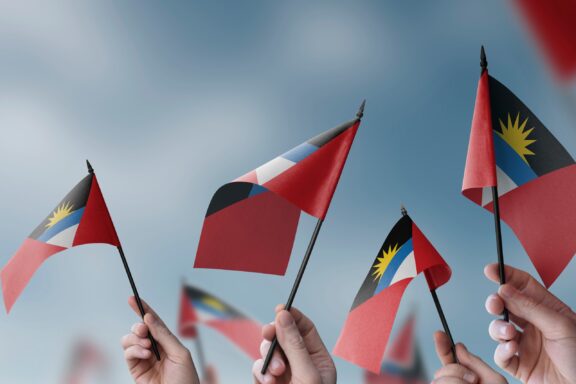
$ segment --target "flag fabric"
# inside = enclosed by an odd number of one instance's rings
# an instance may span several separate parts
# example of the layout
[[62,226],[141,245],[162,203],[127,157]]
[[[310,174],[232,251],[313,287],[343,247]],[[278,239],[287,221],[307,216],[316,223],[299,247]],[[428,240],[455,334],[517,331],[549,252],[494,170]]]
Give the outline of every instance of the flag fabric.
[[222,334],[238,347],[252,359],[258,359],[260,355],[259,350],[262,339],[261,329],[262,325],[258,322],[247,317],[231,306],[218,298],[198,288],[189,285],[183,286],[181,301],[179,327],[179,332],[182,337],[196,338],[197,334],[196,326],[202,324],[212,328]]
[[464,176],[462,192],[466,197],[489,211],[493,210],[491,187],[498,186],[500,216],[512,229],[522,244],[546,286],[550,286],[570,261],[576,251],[576,238],[573,233],[576,223],[576,166],[573,158],[532,112],[507,88],[484,71],[479,82]]
[[72,353],[72,357],[71,364],[64,380],[64,384],[86,384],[93,381],[89,377],[94,376],[100,378],[99,382],[104,382],[108,368],[107,360],[101,350],[94,344],[86,340],[82,340],[75,344]]
[[423,272],[431,290],[440,287],[450,279],[451,271],[449,267],[432,245],[413,222],[408,215],[403,215],[390,232],[379,251],[355,299],[333,352],[336,355],[376,374],[380,372],[381,364],[402,296],[409,283],[419,274]]
[[365,384],[424,384],[429,383],[422,356],[421,350],[416,342],[415,333],[415,315],[411,314],[400,329],[395,339],[387,350],[379,375],[366,370],[364,377]]
[[526,20],[531,30],[548,59],[558,78],[562,80],[567,80],[576,74],[576,2],[573,0],[514,0],[517,6]]
[[5,306],[8,313],[36,270],[37,270],[44,261],[54,254],[75,246],[92,243],[106,243],[119,247],[120,243],[100,189],[95,175],[91,172],[73,188],[56,207],[24,241],[22,245],[0,272]]
[[256,272],[281,275],[285,273],[292,249],[301,210],[320,219],[325,217],[360,122],[359,118],[327,131],[313,138],[230,183],[224,185],[213,196],[206,214],[195,261],[194,267],[223,269]]

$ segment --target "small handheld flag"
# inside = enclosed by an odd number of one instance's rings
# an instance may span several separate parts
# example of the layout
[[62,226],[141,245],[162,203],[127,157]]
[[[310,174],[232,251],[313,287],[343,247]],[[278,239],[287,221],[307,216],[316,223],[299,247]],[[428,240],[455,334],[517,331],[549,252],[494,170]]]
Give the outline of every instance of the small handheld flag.
[[336,355],[376,374],[380,373],[380,367],[396,315],[403,293],[414,277],[423,272],[432,293],[450,279],[451,269],[403,209],[403,216],[392,229],[380,249],[357,295],[333,352]]
[[576,253],[576,238],[573,234],[576,223],[576,164],[569,153],[523,102],[501,83],[488,74],[484,51],[482,48],[482,74],[479,81],[462,189],[462,194],[477,204],[494,213],[501,282],[505,283],[500,228],[500,217],[509,225],[519,239],[546,286],[550,287]]
[[185,337],[198,339],[198,332],[197,325],[201,324],[212,328],[225,336],[252,359],[257,359],[259,356],[259,349],[262,338],[261,331],[262,325],[258,322],[249,318],[228,304],[208,293],[196,287],[189,285],[184,285],[182,291],[179,322],[179,332],[181,336]]
[[411,313],[400,329],[395,339],[387,350],[379,374],[376,374],[369,371],[365,372],[364,380],[365,384],[423,384],[430,383],[425,368],[421,351],[415,337],[415,314]]
[[353,141],[359,126],[364,104],[362,104],[358,118],[327,131],[313,138],[230,183],[224,185],[213,196],[207,211],[194,264],[194,268],[210,268],[284,275],[289,261],[301,210],[321,220],[325,217]]
[[[28,237],[20,248],[0,272],[5,306],[8,314],[17,299],[41,264],[52,255],[78,245],[97,243],[109,244],[117,247],[142,317],[144,317],[144,309],[110,215],[91,164],[87,160],[87,165],[89,174],[76,185]],[[152,344],[152,348],[159,361],[160,357],[155,340],[149,335]]]

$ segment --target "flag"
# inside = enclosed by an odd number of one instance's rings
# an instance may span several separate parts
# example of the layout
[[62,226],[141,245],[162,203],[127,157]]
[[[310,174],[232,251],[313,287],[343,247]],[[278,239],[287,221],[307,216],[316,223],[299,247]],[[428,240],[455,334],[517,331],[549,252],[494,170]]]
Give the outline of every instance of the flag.
[[379,373],[386,347],[403,293],[414,277],[423,271],[431,291],[444,284],[450,279],[451,271],[449,267],[432,245],[413,222],[408,215],[403,215],[390,232],[379,251],[355,299],[333,352],[337,356],[356,364],[376,374]]
[[573,0],[514,0],[517,6],[526,20],[542,49],[548,58],[558,78],[562,80],[567,80],[573,76],[576,72],[576,2]]
[[181,301],[179,327],[179,332],[182,337],[194,338],[197,336],[196,325],[202,324],[212,328],[221,333],[253,359],[258,359],[260,356],[259,350],[262,339],[261,329],[262,325],[258,322],[247,317],[228,304],[208,293],[198,288],[188,285],[183,287]]
[[91,376],[98,376],[103,380],[108,369],[107,361],[101,350],[94,344],[86,340],[79,340],[74,346],[72,353],[72,357],[70,366],[64,381],[65,384],[84,384],[92,381],[88,379]]
[[26,239],[4,268],[0,271],[5,307],[9,311],[35,272],[45,260],[54,254],[75,246],[92,243],[106,243],[119,247],[120,243],[100,189],[95,175],[90,173],[76,185]]
[[489,211],[493,210],[491,187],[498,185],[500,216],[512,229],[522,244],[546,286],[550,286],[570,261],[576,251],[576,238],[574,234],[576,222],[576,166],[573,158],[532,112],[507,88],[484,71],[479,82],[463,182],[462,193],[468,198]]
[[365,384],[424,384],[429,383],[424,364],[421,351],[416,341],[415,334],[415,317],[412,313],[402,326],[395,339],[387,350],[379,375],[366,370],[364,377]]
[[230,183],[224,185],[213,196],[206,214],[195,261],[194,267],[223,269],[256,272],[281,275],[285,273],[292,249],[301,210],[320,219],[325,217],[353,141],[360,123],[361,110],[357,119],[327,131],[309,140]]

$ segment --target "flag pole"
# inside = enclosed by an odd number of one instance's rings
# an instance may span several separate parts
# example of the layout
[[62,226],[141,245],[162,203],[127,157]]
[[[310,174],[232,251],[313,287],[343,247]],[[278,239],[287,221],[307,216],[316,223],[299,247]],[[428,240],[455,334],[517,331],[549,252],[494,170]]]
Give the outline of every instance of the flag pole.
[[207,369],[203,345],[198,327],[196,327],[197,336],[194,342],[196,350],[196,355],[197,355],[200,368],[202,375],[202,380],[206,380],[207,378]]
[[[145,313],[143,305],[139,295],[133,278],[128,264],[123,250],[121,245],[117,245],[117,249],[119,253],[127,275],[130,284],[135,298],[137,303],[138,308],[142,318],[144,318]],[[148,333],[148,338],[151,342],[152,349],[155,356],[158,361],[160,361],[160,356],[158,347],[156,342],[150,333]],[[94,174],[94,170],[89,161],[86,159],[89,174]]]
[[[456,354],[455,344],[450,330],[442,307],[435,289],[431,289],[430,292],[432,296],[434,303],[442,324],[444,331],[447,335],[449,339],[451,345],[451,349],[453,357],[455,363],[460,364]],[[401,212],[402,216],[407,216],[407,211],[405,207],[401,204]]]
[[[496,242],[498,261],[498,263],[500,286],[506,283],[505,269],[501,228],[498,187],[497,185],[491,187],[492,198],[493,202],[493,213],[495,229]],[[481,75],[487,70],[488,64],[485,53],[484,46],[481,46],[481,58],[480,62],[481,70]],[[505,307],[502,314],[504,321],[509,322],[509,315],[508,311]]]
[[[304,257],[287,301],[284,309],[288,311],[291,309],[292,305],[304,273],[306,268],[324,219],[319,218],[317,222]],[[264,361],[261,373],[265,374],[272,358],[273,353],[278,344],[278,339],[274,337]],[[360,120],[363,116],[366,100],[363,100],[356,115],[357,119]]]

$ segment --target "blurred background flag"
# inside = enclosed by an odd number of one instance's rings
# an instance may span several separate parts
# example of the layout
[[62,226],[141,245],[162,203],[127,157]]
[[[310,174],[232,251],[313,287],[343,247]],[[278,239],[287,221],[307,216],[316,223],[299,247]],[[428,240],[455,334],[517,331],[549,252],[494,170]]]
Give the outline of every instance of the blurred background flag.
[[514,2],[527,22],[528,25],[546,56],[557,77],[561,80],[569,80],[573,78],[576,71],[576,1],[572,0],[515,0]]
[[85,339],[77,341],[73,346],[70,364],[64,380],[62,384],[86,384],[94,382],[95,379],[102,383],[106,381],[107,375],[109,368],[107,360],[104,354],[97,345]]
[[497,212],[512,229],[528,254],[544,283],[549,288],[572,258],[576,250],[576,238],[574,234],[576,222],[576,166],[573,158],[527,106],[500,82],[489,75],[484,61],[483,70],[478,87],[462,189],[464,196],[490,211]]
[[357,118],[325,132],[307,141],[230,183],[224,185],[213,196],[207,211],[196,256],[194,267],[236,270],[283,275],[286,271],[294,240],[301,210],[321,220],[325,217],[352,144],[360,123],[361,110]]
[[[419,273],[424,272],[431,292],[435,295],[435,290],[450,279],[452,270],[403,209],[403,216],[393,227],[380,249],[353,303],[352,307],[333,351],[334,354],[379,375],[383,358],[399,305],[406,287]],[[439,307],[438,308],[445,330],[450,335]]]
[[180,312],[178,329],[181,336],[183,337],[199,339],[199,335],[197,325],[201,324],[213,328],[227,338],[238,347],[252,359],[256,359],[260,356],[259,349],[262,340],[261,329],[262,325],[258,322],[249,318],[228,304],[216,297],[196,287],[187,284],[183,286],[181,300]]
[[364,377],[364,384],[425,384],[429,382],[428,376],[425,369],[422,353],[415,337],[415,329],[416,317],[413,311],[408,317],[398,332],[387,351],[379,374],[366,371]]
[[35,272],[45,260],[54,254],[75,246],[92,243],[106,243],[119,247],[120,243],[95,175],[92,171],[77,184],[25,240],[19,249],[0,272],[5,306],[8,313],[15,302]]

